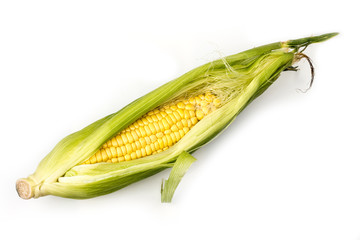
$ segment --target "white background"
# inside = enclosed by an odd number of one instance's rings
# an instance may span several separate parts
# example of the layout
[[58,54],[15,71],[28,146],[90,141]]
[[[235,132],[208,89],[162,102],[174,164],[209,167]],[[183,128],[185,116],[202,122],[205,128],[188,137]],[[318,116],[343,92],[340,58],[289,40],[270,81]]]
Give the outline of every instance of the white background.
[[[360,239],[360,200],[359,105],[360,101],[359,52],[359,16],[355,1],[175,1],[24,1],[10,0],[0,2],[0,104],[1,108],[0,129],[1,162],[0,171],[0,238],[25,239],[243,239],[251,240],[270,239],[283,240]],[[64,199],[51,196],[26,201],[19,198],[15,190],[15,181],[32,173],[39,162],[61,138],[116,110],[162,84],[208,61],[264,44],[335,31],[341,34],[327,42],[310,46],[305,52],[314,60],[316,76],[313,88],[304,95],[296,89],[305,89],[310,79],[309,65],[304,61],[299,62],[300,72],[285,72],[271,88],[248,107],[220,137],[194,154],[198,160],[190,169],[177,189],[172,204],[160,204],[160,181],[168,176],[169,170],[109,195],[87,200]]]

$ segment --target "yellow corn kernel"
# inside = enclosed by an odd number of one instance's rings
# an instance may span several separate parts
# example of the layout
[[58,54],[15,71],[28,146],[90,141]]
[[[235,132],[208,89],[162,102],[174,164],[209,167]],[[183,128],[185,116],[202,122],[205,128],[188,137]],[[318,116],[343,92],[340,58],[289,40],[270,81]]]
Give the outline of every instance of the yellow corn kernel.
[[117,142],[116,137],[115,137],[111,139],[112,142],[112,146],[116,147],[117,146],[118,146]]
[[172,146],[173,144],[172,137],[171,139],[170,135],[165,135],[165,136],[167,140],[168,146]]
[[166,119],[162,119],[162,121],[160,122],[162,122],[164,127],[166,130],[170,128],[170,126],[167,120]]
[[182,129],[183,127],[183,125],[181,121],[178,121],[176,124],[176,125],[178,129]]
[[145,148],[141,148],[140,150],[141,152],[141,156],[144,157],[146,156],[146,153]]
[[162,138],[163,144],[164,142],[164,147],[167,147],[168,146],[168,142],[165,134]]
[[132,152],[132,149],[131,144],[127,144],[125,145],[126,151],[128,154]]
[[207,93],[205,96],[205,101],[208,101],[206,102],[211,103],[213,100],[213,95]]
[[136,158],[141,158],[141,152],[139,148],[137,151],[136,149]]
[[146,144],[146,142],[144,138],[140,138],[139,142],[140,142],[142,148],[145,148]]
[[146,118],[142,118],[142,121],[144,125],[145,126],[149,124],[148,120]]
[[131,135],[132,135],[134,141],[137,141],[139,138],[135,130],[133,131],[131,131]]
[[140,129],[140,125],[138,129],[137,127],[135,130],[136,135],[140,138],[142,135]]
[[150,145],[151,151],[152,153],[156,152],[155,146],[154,143],[151,143]]
[[197,105],[200,105],[201,101],[201,98],[199,97],[195,97],[195,101]]
[[132,143],[134,140],[130,132],[127,132],[126,135],[127,138],[129,143]]
[[151,117],[153,121],[153,122],[157,122],[158,120],[156,116],[157,115],[151,115]]
[[203,100],[202,102],[201,100],[200,106],[202,107],[206,107],[209,103],[207,101]]
[[160,132],[156,134],[156,136],[158,139],[163,137],[164,133]]
[[109,147],[105,148],[104,148],[106,155],[107,158],[110,158],[111,155],[112,157],[112,155],[111,151]]
[[159,143],[157,141],[153,143],[155,147],[156,153],[160,148]]
[[176,137],[173,131],[170,135],[171,138],[173,143],[176,143],[177,142]]
[[184,127],[183,130],[186,135],[187,131],[188,133],[190,129],[188,127]]
[[208,107],[202,107],[201,110],[204,114],[204,115],[208,115],[210,111]]
[[92,156],[89,160],[91,164],[96,163],[96,156],[94,156],[96,155]]
[[122,139],[120,135],[118,135],[116,136],[117,146],[121,146],[123,143]]
[[109,156],[117,156],[117,152],[115,147],[111,147],[109,148],[110,150],[111,155]]
[[173,114],[169,114],[170,119],[171,117],[172,123],[172,124],[176,124],[177,120],[178,121]]
[[192,97],[188,99],[188,102],[191,104],[195,105],[196,103],[195,98]]
[[119,156],[119,157],[123,155],[120,147],[116,147],[117,156]]
[[152,134],[151,129],[150,131],[149,125],[145,125],[147,126],[144,126],[144,128],[146,132],[146,136],[148,136]]
[[138,121],[137,119],[137,124],[140,126],[144,126],[144,124],[140,118]]
[[176,125],[172,125],[171,130],[171,132],[177,132],[179,130],[177,126]]
[[181,122],[183,126],[184,127],[188,127],[188,121],[186,119],[182,119]]
[[159,122],[163,117],[160,113],[157,113],[156,116]]
[[159,138],[157,141],[159,145],[159,148],[162,149],[164,147],[164,143],[162,139],[163,138]]
[[154,125],[155,131],[156,133],[161,131],[160,128],[159,124],[156,122],[154,122],[153,125]]
[[101,159],[106,160],[108,158],[105,150],[103,149],[101,149]]
[[141,149],[142,145],[141,147],[140,141],[136,141],[135,143],[136,147],[136,149]]
[[182,128],[180,131],[179,129],[180,138],[182,138],[185,134],[184,130]]
[[133,160],[137,158],[135,151],[134,153],[133,151],[130,155],[131,159]]
[[158,125],[159,123],[160,130],[161,132],[165,131],[165,128],[161,120],[160,122],[159,120]]
[[151,134],[150,139],[152,143],[156,141],[157,139],[158,138],[154,135],[152,135]]
[[141,134],[141,136],[143,139],[146,135],[146,132],[144,128],[142,127],[140,127],[139,130]]
[[199,120],[203,119],[204,115],[204,114],[201,110],[197,110],[196,113],[196,118]]
[[178,142],[181,138],[181,136],[179,132],[174,132],[176,138],[176,142]]
[[132,150],[135,151],[136,151],[137,148],[135,143],[131,143]]
[[186,110],[194,110],[195,108],[196,107],[192,104],[187,104],[185,107]]
[[162,117],[162,118],[166,116],[167,114],[164,109],[163,111],[160,112],[162,113],[160,113]]
[[130,161],[131,160],[131,156],[128,154],[127,154],[124,156],[125,160],[126,161]]
[[154,124],[155,123],[151,123],[150,125],[149,123],[149,128],[152,134],[155,134],[157,132],[155,127]]
[[185,106],[184,102],[180,101],[182,102],[177,103],[177,107],[181,109],[185,108]]
[[151,122],[152,124],[153,120],[150,116],[147,116],[146,118],[150,124]]
[[147,155],[151,155],[151,149],[150,145],[146,145],[145,150]]
[[127,152],[126,149],[125,145],[123,145],[119,148],[121,148],[122,154],[122,155],[126,155]]
[[189,119],[187,121],[187,125],[189,128],[193,127],[192,121]]
[[188,110],[184,110],[184,117],[185,119],[189,119],[190,118],[190,114]]
[[172,114],[170,114],[164,118],[166,119],[166,120],[170,127],[173,123],[174,125],[174,122],[173,122],[171,117],[169,116]]
[[177,111],[182,119],[183,117],[184,119],[184,110],[182,109],[177,109]]
[[219,107],[221,105],[221,101],[218,99],[214,99],[213,103],[215,107]]
[[172,115],[175,117],[175,122],[181,121],[181,117],[179,113],[176,111],[174,111]]
[[127,144],[128,142],[128,140],[125,134],[126,133],[123,133],[120,135],[123,142],[123,144]]
[[146,145],[152,144],[151,143],[150,137],[147,136],[144,138],[146,142]]
[[198,118],[196,117],[192,117],[194,118],[191,118],[192,125],[194,125],[198,122]]

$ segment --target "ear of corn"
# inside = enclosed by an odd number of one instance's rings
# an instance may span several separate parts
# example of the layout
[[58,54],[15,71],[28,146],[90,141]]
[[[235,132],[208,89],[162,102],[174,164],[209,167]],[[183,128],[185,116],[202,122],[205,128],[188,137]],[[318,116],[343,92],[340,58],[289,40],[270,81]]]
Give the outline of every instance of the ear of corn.
[[[240,53],[203,65],[164,85],[131,103],[122,109],[61,140],[55,147],[40,163],[34,174],[25,179],[18,180],[17,189],[20,196],[26,199],[50,194],[63,197],[76,198],[87,198],[94,197],[112,192],[172,166],[178,166],[176,159],[180,159],[180,163],[189,158],[183,158],[211,140],[228,126],[243,109],[277,79],[281,72],[289,67],[297,60],[297,54],[301,48],[313,43],[324,41],[337,34],[333,33],[319,36],[275,43],[256,48]],[[180,178],[176,177],[170,177],[162,192],[164,201],[170,201]],[[175,167],[172,176],[182,176],[184,172],[177,171]]]

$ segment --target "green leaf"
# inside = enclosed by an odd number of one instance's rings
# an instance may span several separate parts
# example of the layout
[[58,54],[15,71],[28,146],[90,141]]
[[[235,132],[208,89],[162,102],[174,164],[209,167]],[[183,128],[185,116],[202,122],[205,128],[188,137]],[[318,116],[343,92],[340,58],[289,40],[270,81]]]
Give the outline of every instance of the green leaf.
[[180,154],[175,163],[174,166],[171,171],[168,180],[164,181],[161,187],[161,201],[164,202],[170,203],[174,194],[174,193],[182,178],[185,174],[191,165],[197,159],[192,156],[192,155],[185,151]]

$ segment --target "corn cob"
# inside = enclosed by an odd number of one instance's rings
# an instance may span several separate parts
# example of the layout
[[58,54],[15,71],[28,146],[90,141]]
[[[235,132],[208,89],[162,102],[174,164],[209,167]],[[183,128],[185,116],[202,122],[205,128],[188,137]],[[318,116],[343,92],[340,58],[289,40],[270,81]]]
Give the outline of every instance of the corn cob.
[[103,162],[114,163],[132,160],[158,153],[166,150],[170,147],[178,142],[194,126],[202,119],[216,109],[220,104],[220,100],[208,92],[208,93],[175,102],[149,112],[114,137],[107,141],[94,155],[84,162],[84,164],[91,164]]
[[282,71],[294,69],[292,65],[304,56],[302,50],[311,44],[324,41],[338,34],[332,33],[318,36],[274,43],[242,52],[201,66],[166,84],[136,100],[117,112],[101,119],[83,129],[64,138],[55,147],[40,163],[34,174],[27,178],[18,180],[16,186],[19,196],[26,199],[49,195],[71,198],[90,198],[110,193],[135,182],[155,174],[167,168],[172,167],[169,179],[162,183],[162,202],[170,202],[176,188],[185,172],[195,160],[190,154],[211,140],[227,127],[242,110],[253,100],[264,92],[279,76]]

